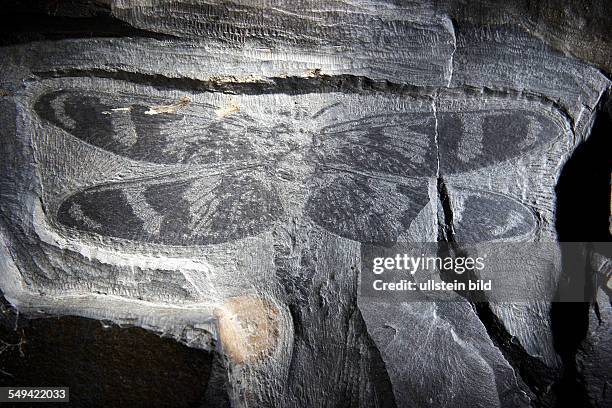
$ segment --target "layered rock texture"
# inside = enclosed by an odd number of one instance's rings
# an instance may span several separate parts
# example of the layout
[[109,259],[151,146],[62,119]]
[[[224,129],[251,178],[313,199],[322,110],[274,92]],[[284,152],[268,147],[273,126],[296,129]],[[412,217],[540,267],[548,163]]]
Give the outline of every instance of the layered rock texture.
[[[6,320],[67,315],[112,323],[110,331],[132,330],[119,345],[143,328],[191,347],[167,352],[208,367],[184,380],[203,389],[177,398],[175,406],[384,407],[498,407],[609,406],[611,402],[610,265],[606,245],[589,245],[578,262],[588,266],[588,273],[559,267],[546,280],[534,282],[528,264],[516,286],[529,302],[494,302],[454,293],[439,301],[388,302],[359,297],[360,247],[364,243],[433,242],[458,243],[507,242],[608,241],[610,115],[608,101],[612,68],[609,12],[603,1],[582,9],[580,3],[550,4],[436,1],[419,3],[380,0],[280,1],[113,0],[36,6],[17,2],[8,18],[39,23],[19,26],[6,35],[0,50],[0,288],[6,299]],[[577,280],[594,302],[553,303],[554,297]],[[149,339],[151,347],[172,347]]]

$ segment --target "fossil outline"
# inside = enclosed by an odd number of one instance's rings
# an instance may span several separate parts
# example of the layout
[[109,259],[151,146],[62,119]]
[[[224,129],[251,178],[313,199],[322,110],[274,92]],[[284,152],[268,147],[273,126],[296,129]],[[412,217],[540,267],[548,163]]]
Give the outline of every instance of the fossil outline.
[[[214,244],[256,235],[267,229],[266,225],[279,220],[284,212],[279,190],[273,181],[281,163],[293,150],[305,148],[291,143],[292,127],[284,122],[262,130],[255,119],[242,112],[217,120],[186,115],[179,112],[150,115],[144,106],[138,103],[122,108],[107,107],[98,97],[78,90],[44,92],[36,101],[35,109],[38,116],[77,139],[111,153],[144,162],[160,164],[196,164],[201,166],[232,163],[246,150],[257,158],[272,158],[272,164],[257,159],[252,166],[228,171],[207,184],[199,183],[196,177],[180,177],[130,186],[129,181],[90,187],[75,192],[62,203],[56,215],[60,223],[83,232],[91,232],[122,239],[174,245],[199,245]],[[304,180],[313,191],[309,193],[304,206],[306,214],[320,226],[338,235],[359,241],[394,240],[429,201],[425,181],[435,176],[434,161],[442,159],[442,170],[452,173],[460,173],[510,160],[531,149],[537,149],[552,142],[550,128],[536,121],[536,113],[529,111],[518,118],[524,118],[525,136],[513,145],[506,144],[511,153],[501,159],[485,149],[483,140],[490,136],[484,129],[487,121],[504,119],[518,110],[475,110],[459,113],[406,112],[368,115],[318,127],[306,149],[310,155],[308,165],[312,167],[311,180]],[[452,157],[453,143],[465,142],[458,136],[434,146],[435,125],[445,131],[454,121],[462,136],[466,131],[461,115],[472,119],[467,131],[474,133],[474,126],[480,127],[480,148],[466,157]],[[105,191],[114,193],[116,205],[124,209],[123,213],[86,214],[87,195],[98,201],[105,200],[99,194]],[[190,133],[175,139],[168,133],[172,126],[186,126]],[[97,127],[75,116],[75,107],[95,118]],[[165,207],[148,191],[156,189],[172,203]],[[119,224],[113,233],[100,225],[114,218]],[[130,134],[130,143],[117,135],[117,129]],[[184,215],[179,223],[168,220],[178,213]],[[172,190],[193,182],[181,192]],[[157,141],[150,138],[152,130],[157,132]],[[203,191],[208,200],[194,196]],[[242,190],[229,187],[233,184],[241,185]],[[250,217],[239,218],[251,209]],[[223,223],[222,217],[230,218],[230,223]],[[181,203],[186,193],[191,199]],[[161,230],[171,231],[164,238]],[[337,103],[321,110],[334,109]],[[215,106],[204,105],[210,112]],[[215,229],[226,234],[215,235]],[[327,216],[321,216],[321,209],[326,211]],[[245,195],[236,199],[236,193]],[[186,231],[183,224],[190,224]]]

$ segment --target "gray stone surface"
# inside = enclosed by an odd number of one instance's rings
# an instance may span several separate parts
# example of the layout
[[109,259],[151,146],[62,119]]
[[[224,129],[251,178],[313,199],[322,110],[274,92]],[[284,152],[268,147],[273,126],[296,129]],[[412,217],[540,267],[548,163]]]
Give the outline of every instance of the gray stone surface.
[[[29,42],[1,47],[0,148],[0,288],[8,300],[23,314],[70,314],[131,324],[173,337],[189,346],[226,353],[229,395],[234,406],[371,406],[498,407],[554,406],[556,385],[566,363],[557,355],[548,301],[519,304],[476,304],[454,293],[442,303],[379,303],[358,297],[360,242],[445,241],[456,242],[556,242],[555,189],[562,167],[581,141],[588,139],[601,99],[611,82],[599,69],[558,49],[558,41],[547,40],[558,27],[541,36],[509,19],[493,18],[487,25],[448,4],[377,1],[224,2],[111,0],[112,15],[139,30],[169,37],[85,38]],[[590,341],[595,351],[583,358],[585,388],[599,392],[610,376],[593,362],[605,340]],[[527,279],[517,279],[518,290],[545,299],[556,290],[561,271],[535,286]],[[608,333],[592,332],[593,339],[610,338]],[[604,58],[593,50],[593,61]]]

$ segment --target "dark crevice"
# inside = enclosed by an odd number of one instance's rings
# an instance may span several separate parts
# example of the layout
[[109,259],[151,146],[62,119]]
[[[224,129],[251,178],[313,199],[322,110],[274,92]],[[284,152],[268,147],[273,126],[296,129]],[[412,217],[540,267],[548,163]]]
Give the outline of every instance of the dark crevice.
[[[507,329],[502,321],[492,310],[485,292],[481,290],[456,291],[461,296],[470,302],[475,312],[495,346],[501,351],[507,361],[519,375],[519,383],[528,387],[528,394],[535,398],[534,403],[536,407],[552,407],[556,402],[555,395],[550,391],[558,378],[554,370],[549,367],[537,358],[530,355]],[[453,226],[453,211],[450,199],[450,194],[441,174],[437,181],[438,197],[442,211],[438,222],[439,228],[438,235],[440,244],[438,256],[443,257],[451,256],[460,257],[468,256],[461,248],[455,237]],[[441,272],[441,278],[448,282],[458,281],[466,283],[478,279],[474,272],[469,270],[462,274],[458,274],[452,271]]]
[[[555,189],[557,198],[555,225],[560,242],[590,242],[594,243],[610,241],[609,219],[610,191],[610,175],[612,171],[612,137],[612,90],[608,89],[600,99],[595,114],[595,120],[589,136],[584,142],[577,146],[563,167]],[[612,253],[605,253],[609,245],[602,245],[597,251],[612,257]]]
[[[610,175],[612,171],[612,159],[610,155],[612,148],[612,104],[610,88],[602,97],[596,111],[595,121],[589,137],[576,148],[562,169],[556,188],[556,214],[555,225],[560,242],[585,242],[585,260],[578,259],[569,251],[562,251],[562,263],[563,267],[557,294],[559,300],[574,297],[582,299],[593,299],[597,290],[596,272],[589,265],[592,253],[597,253],[612,259],[610,251],[609,206],[611,201],[610,190]],[[595,302],[554,302],[551,311],[552,328],[555,348],[562,360],[564,367],[563,375],[557,387],[561,407],[590,406],[589,397],[576,363],[576,357],[588,332],[591,306],[597,318],[599,311]],[[584,293],[575,293],[577,288],[583,288]]]
[[438,242],[454,243],[454,232],[453,227],[454,223],[452,207],[450,200],[450,195],[442,175],[439,175],[437,179],[437,187],[438,197],[442,210],[443,219],[438,218]]
[[593,306],[594,312],[597,318],[598,322],[598,323],[600,326],[603,322],[600,308],[599,303],[595,302],[593,302]]
[[[520,376],[520,380],[528,387],[535,397],[534,404],[537,407],[553,407],[558,401],[552,387],[559,379],[557,372],[549,367],[537,358],[530,355],[520,344],[515,337],[508,332],[504,324],[492,310],[488,302],[479,302],[472,302],[473,307],[480,320],[485,327],[489,336],[495,345],[502,353],[507,361]],[[484,297],[484,293],[470,293],[469,296]]]
[[125,71],[110,71],[102,69],[66,69],[33,73],[36,79],[92,77],[125,81],[153,87],[162,90],[180,90],[192,92],[219,92],[239,95],[281,94],[296,95],[314,93],[339,92],[375,92],[390,93],[400,95],[427,96],[431,97],[434,93],[436,88],[430,87],[420,87],[383,80],[375,80],[367,77],[352,75],[323,75],[271,77],[255,81],[244,82],[233,76],[226,76],[204,80],[185,77],[170,77],[159,74],[148,74]]

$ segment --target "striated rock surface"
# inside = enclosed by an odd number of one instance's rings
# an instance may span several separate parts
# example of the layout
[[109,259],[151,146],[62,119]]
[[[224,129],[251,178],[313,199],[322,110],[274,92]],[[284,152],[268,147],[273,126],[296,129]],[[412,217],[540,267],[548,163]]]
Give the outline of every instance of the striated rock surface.
[[[590,138],[608,94],[609,41],[602,34],[589,50],[579,47],[596,34],[560,25],[551,12],[538,19],[512,3],[498,10],[482,1],[482,15],[472,14],[458,2],[331,1],[202,1],[117,0],[81,5],[80,19],[102,13],[122,30],[96,35],[77,25],[67,38],[31,38],[24,32],[0,48],[0,158],[0,289],[8,301],[25,316],[72,315],[137,326],[170,337],[191,347],[223,354],[201,403],[213,405],[307,407],[312,406],[553,407],[567,403],[563,384],[571,383],[592,406],[607,405],[610,364],[599,363],[610,341],[609,319],[592,320],[583,348],[561,348],[551,299],[568,281],[566,269],[557,264],[548,278],[534,284],[530,264],[516,280],[516,290],[532,302],[478,302],[458,292],[430,302],[390,302],[359,296],[361,244],[440,241],[451,244],[493,242],[540,242],[606,240],[560,234],[558,186],[568,162]],[[597,304],[608,304],[604,293]]]
[[612,316],[612,310],[609,298],[604,292],[600,291],[592,309],[589,311],[588,332],[577,355],[577,365],[581,384],[584,386],[590,404],[595,407],[602,407],[609,406],[612,402],[610,374],[610,368],[612,361],[612,348],[609,341],[611,333],[610,327]]

